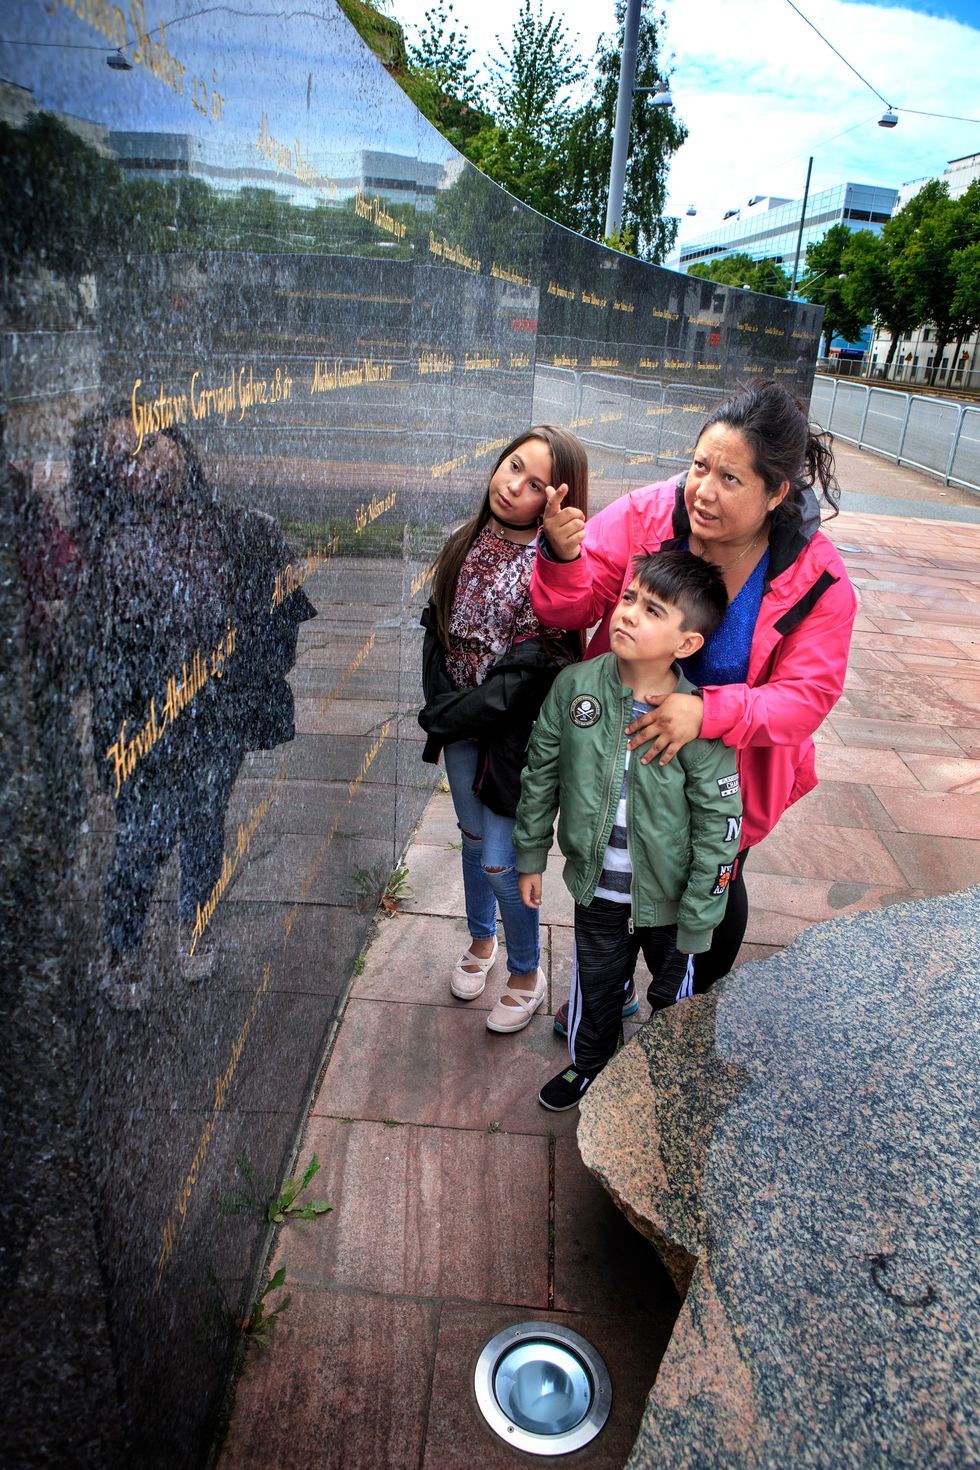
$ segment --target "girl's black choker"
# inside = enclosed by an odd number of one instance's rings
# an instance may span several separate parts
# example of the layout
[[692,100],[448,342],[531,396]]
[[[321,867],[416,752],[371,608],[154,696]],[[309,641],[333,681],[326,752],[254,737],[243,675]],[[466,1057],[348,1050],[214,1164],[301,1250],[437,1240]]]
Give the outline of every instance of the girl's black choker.
[[499,525],[507,529],[518,531],[527,531],[536,526],[536,520],[526,523],[517,523],[509,522],[503,519],[497,514],[491,511],[490,518]]

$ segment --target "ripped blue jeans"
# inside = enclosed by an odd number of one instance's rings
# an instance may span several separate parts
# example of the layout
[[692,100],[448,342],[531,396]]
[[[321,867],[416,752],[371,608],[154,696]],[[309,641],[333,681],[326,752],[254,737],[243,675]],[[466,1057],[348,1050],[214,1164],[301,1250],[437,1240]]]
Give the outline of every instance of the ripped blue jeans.
[[523,905],[517,885],[516,858],[513,843],[514,819],[502,817],[489,810],[472,791],[477,768],[478,748],[473,741],[460,741],[444,747],[443,757],[462,840],[462,862],[466,915],[470,935],[476,940],[495,936],[498,903],[503,924],[510,973],[523,974],[535,972],[540,962],[539,913]]

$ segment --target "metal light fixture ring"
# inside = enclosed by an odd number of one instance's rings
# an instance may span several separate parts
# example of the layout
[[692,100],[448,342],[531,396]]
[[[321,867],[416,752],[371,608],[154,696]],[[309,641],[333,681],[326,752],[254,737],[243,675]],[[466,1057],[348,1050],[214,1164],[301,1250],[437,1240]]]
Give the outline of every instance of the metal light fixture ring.
[[479,1356],[474,1375],[474,1389],[481,1413],[495,1433],[513,1447],[531,1454],[552,1456],[570,1453],[591,1441],[605,1425],[611,1407],[612,1391],[608,1371],[595,1349],[575,1331],[552,1321],[530,1321],[502,1330],[488,1342]]

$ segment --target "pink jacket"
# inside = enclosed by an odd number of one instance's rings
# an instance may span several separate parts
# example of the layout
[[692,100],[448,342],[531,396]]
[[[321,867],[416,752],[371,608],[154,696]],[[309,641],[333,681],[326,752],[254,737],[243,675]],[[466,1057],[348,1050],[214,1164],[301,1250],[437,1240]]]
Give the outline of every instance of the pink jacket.
[[[857,600],[835,547],[819,529],[819,514],[814,496],[808,491],[802,522],[777,522],[770,535],[770,562],[761,606],[751,643],[747,683],[703,688],[704,714],[701,736],[720,739],[736,749],[744,804],[742,845],[755,845],[770,832],[784,811],[817,784],[812,735],[841,695]],[[571,563],[556,562],[545,553],[536,557],[530,588],[532,608],[542,623],[578,630],[601,622],[590,643],[587,657],[609,650],[608,617],[631,578],[633,556],[682,543],[689,531],[681,477],[624,494],[589,521],[581,556]]]

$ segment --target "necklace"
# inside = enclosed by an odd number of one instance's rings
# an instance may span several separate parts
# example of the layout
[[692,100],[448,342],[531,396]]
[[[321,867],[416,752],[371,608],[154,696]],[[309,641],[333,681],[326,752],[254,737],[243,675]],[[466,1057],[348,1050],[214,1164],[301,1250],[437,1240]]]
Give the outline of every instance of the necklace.
[[[492,512],[490,518],[499,527],[503,527],[510,531],[525,532],[533,530],[534,534],[530,540],[536,539],[537,529],[537,522],[527,523],[521,523],[507,522]],[[508,542],[511,538],[504,536],[495,528],[495,534]]]
[[[714,565],[718,571],[723,573],[741,562],[762,541],[765,531],[759,533],[747,547],[732,560],[724,564],[710,562],[709,564]],[[704,545],[700,537],[697,537],[701,550],[697,552],[702,560],[708,560],[704,553]]]

